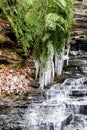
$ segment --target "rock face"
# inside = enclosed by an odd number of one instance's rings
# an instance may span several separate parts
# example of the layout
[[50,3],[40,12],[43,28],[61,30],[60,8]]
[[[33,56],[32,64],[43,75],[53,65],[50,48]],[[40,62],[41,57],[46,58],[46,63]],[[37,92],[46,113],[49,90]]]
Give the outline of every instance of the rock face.
[[14,66],[16,67],[20,64],[21,65],[23,61],[23,59],[21,55],[19,54],[23,53],[21,46],[17,43],[14,33],[10,25],[10,24],[6,19],[2,13],[2,11],[0,8],[0,64],[4,64],[9,65],[11,66],[12,64],[12,68]]
[[[36,84],[33,80],[35,76],[35,70],[33,66],[34,66],[32,55],[29,59],[24,57],[23,50],[21,44],[18,42],[17,41],[14,33],[10,25],[10,24],[3,14],[1,7],[0,10],[0,97],[3,96],[3,93],[6,97],[6,95],[10,96],[15,94],[16,95],[21,95],[22,93],[22,97],[24,94],[25,96],[28,95],[28,90],[29,92],[32,86],[34,87]],[[15,93],[16,92],[18,93]]]
[[[2,14],[2,10],[0,8],[0,63],[1,65],[4,64],[7,66],[9,66],[13,68],[16,67],[14,68],[20,67],[25,65],[30,67],[32,67],[30,68],[34,70],[34,72],[32,76],[34,79],[35,75],[35,70],[33,62],[33,60],[25,60],[23,57],[23,51],[20,44],[16,41],[14,33],[9,23],[6,19]],[[78,0],[77,2],[76,0],[74,11],[75,9],[74,13],[75,12],[74,14],[76,23],[75,24],[72,29],[72,35],[71,46],[71,50],[76,50],[74,51],[81,50],[86,51],[84,52],[86,55],[87,47],[87,17],[86,19],[87,15],[87,3],[86,1]],[[70,62],[70,66],[72,65],[76,67],[76,66],[78,62],[78,60],[74,60],[73,62],[70,58],[69,64]],[[80,65],[80,63],[83,64],[85,64],[85,61],[84,63],[80,62],[80,60],[79,61],[78,68]],[[32,83],[33,87],[37,86],[39,86],[34,83]],[[59,80],[58,78],[57,82]],[[82,67],[81,70],[82,72]],[[66,74],[65,75],[66,77]]]
[[[87,130],[87,77],[87,59],[86,40],[87,42],[86,35],[86,30],[82,25],[78,27],[77,28],[77,24],[73,29],[72,40],[75,40],[74,45],[73,43],[71,47],[72,51],[71,50],[70,55],[69,66],[65,68],[65,73],[64,78],[65,78],[69,77],[70,78],[62,83],[64,84],[57,84],[53,86],[51,86],[49,90],[41,91],[43,90],[37,89],[39,90],[34,89],[34,90],[30,92],[29,89],[32,89],[28,86],[32,84],[31,83],[30,81],[26,86],[25,83],[30,80],[31,68],[29,71],[29,68],[20,70],[20,72],[16,72],[12,70],[8,71],[7,69],[2,66],[2,69],[0,66],[0,80],[4,81],[0,83],[0,88],[2,88],[2,91],[6,91],[8,87],[6,89],[6,83],[9,87],[10,92],[11,90],[11,96],[10,98],[5,95],[4,99],[0,97],[0,130],[43,130],[60,130],[58,129],[65,130]],[[15,52],[13,48],[14,44],[15,44],[10,36],[11,35],[2,34],[3,31],[1,33],[1,38],[3,39],[0,43],[1,44],[0,55],[0,63],[3,64],[3,63],[12,65],[16,62],[20,64],[21,64],[23,59],[19,54]],[[33,75],[35,74],[35,71],[33,67],[33,62],[34,61],[30,60],[24,64],[28,65],[30,67],[34,70]],[[79,0],[79,4],[77,1],[76,6],[76,7],[80,7],[81,11],[84,4]],[[12,90],[15,85],[15,90],[19,91],[14,93],[17,94],[21,94],[19,95],[13,95],[14,91]],[[27,89],[27,90],[22,91],[22,83]],[[76,18],[81,15],[75,14],[75,15]],[[64,113],[65,119],[64,117],[63,119],[61,115]],[[20,93],[19,88],[21,88],[22,94]],[[69,111],[66,111],[67,106],[68,108],[69,106]],[[59,123],[55,122],[58,118]],[[10,31],[10,26],[8,26],[8,30]],[[34,124],[35,122],[35,128],[32,124],[33,123]],[[5,30],[4,25],[2,30]],[[74,112],[72,115],[70,111]],[[60,129],[60,124],[62,124],[62,126]],[[86,18],[85,13],[84,18],[85,19]],[[61,110],[61,114],[59,116],[59,114]],[[66,112],[67,116],[65,115],[65,110]],[[30,127],[28,123],[31,123]],[[76,114],[74,117],[73,119],[73,115]],[[33,86],[36,87],[34,85],[32,81]],[[84,115],[79,115],[81,114],[86,114]],[[10,32],[7,34],[11,34]],[[8,46],[11,45],[11,47]],[[53,114],[54,112],[55,116]],[[77,22],[78,24],[78,19]],[[84,38],[83,36],[84,33]],[[4,83],[4,88],[3,86]],[[41,125],[40,123],[41,120]],[[12,89],[11,88],[12,85]],[[36,116],[36,120],[35,119]]]
[[87,51],[87,1],[80,0],[81,1],[77,0],[79,1],[76,1],[74,10],[75,24],[72,29],[72,35],[71,46],[71,50],[80,50]]

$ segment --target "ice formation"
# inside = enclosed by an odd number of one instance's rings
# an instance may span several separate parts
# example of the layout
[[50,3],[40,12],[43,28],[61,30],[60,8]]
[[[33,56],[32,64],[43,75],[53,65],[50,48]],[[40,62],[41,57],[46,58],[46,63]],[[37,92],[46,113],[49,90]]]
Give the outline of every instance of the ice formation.
[[61,75],[64,63],[64,60],[67,60],[67,66],[68,64],[69,55],[68,57],[69,53],[70,46],[69,48],[68,46],[67,53],[68,54],[63,53],[65,52],[65,48],[63,47],[62,51],[59,56],[56,52],[54,55],[54,51],[52,46],[50,44],[49,46],[50,50],[50,54],[47,59],[46,64],[44,68],[40,68],[40,64],[39,61],[35,61],[36,73],[36,79],[37,77],[40,69],[41,72],[42,70],[42,74],[40,74],[39,79],[39,83],[41,88],[43,89],[44,86],[46,86],[52,82],[56,73],[57,76]]
[[42,87],[43,89],[43,87],[48,85],[54,78],[54,68],[53,55],[52,55],[48,57],[48,61],[46,63],[45,69],[44,67],[42,71],[43,73],[44,74],[40,75],[39,84],[40,82],[40,87]]
[[39,71],[39,61],[37,60],[33,63],[35,63],[36,73],[36,77],[35,78],[37,79]]

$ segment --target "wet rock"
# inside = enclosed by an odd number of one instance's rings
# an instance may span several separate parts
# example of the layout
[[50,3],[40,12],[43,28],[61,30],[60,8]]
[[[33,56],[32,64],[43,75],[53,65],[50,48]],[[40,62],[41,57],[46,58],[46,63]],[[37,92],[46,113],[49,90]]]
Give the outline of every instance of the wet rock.
[[71,50],[79,51],[80,50],[87,52],[87,39],[83,38],[78,38],[77,40],[76,38],[74,45],[71,41]]
[[83,114],[87,115],[87,105],[85,104],[86,105],[81,105],[80,108],[80,113]]
[[73,116],[71,113],[70,117],[69,115],[67,119],[63,121],[62,126],[62,130],[63,130],[65,126],[69,125],[72,120]]
[[87,39],[77,39],[76,42],[76,47],[78,51],[79,49],[85,51],[87,51]]
[[65,127],[64,130],[86,130],[87,128],[87,116],[79,114],[78,114],[76,115],[75,115],[74,119],[71,123],[71,124]]
[[81,66],[85,66],[86,64],[85,60],[77,59],[72,59],[74,60],[69,60],[69,66],[77,66],[75,67]]
[[70,82],[66,82],[65,85],[70,85],[71,83]]
[[[1,130],[21,130],[22,128],[22,124],[21,122],[20,124],[21,115],[23,114],[21,114],[18,116],[15,112],[15,110],[13,114],[16,114],[14,115],[10,115],[1,117],[3,116],[1,114],[0,121],[0,126]],[[21,124],[21,126],[19,125]],[[10,116],[10,117],[9,118],[9,116]]]
[[87,51],[87,47],[86,46],[87,42],[86,38],[87,40],[87,28],[86,30],[87,26],[87,21],[86,23],[87,19],[87,9],[86,5],[87,7],[87,2],[85,1],[76,1],[74,10],[75,24],[72,29],[72,40],[74,40],[74,42],[71,42],[71,50],[77,50],[81,49],[82,50]]
[[87,81],[84,81],[83,84],[87,84]]
[[76,97],[82,97],[86,96],[87,92],[83,91],[78,91],[80,90],[74,91],[76,90],[72,91],[71,95],[70,93],[69,96]]

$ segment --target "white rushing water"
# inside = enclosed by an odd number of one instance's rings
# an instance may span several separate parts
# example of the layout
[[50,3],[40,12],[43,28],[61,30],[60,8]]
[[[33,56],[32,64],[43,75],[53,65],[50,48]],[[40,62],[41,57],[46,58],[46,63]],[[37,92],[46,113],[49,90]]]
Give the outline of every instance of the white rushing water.
[[[23,130],[78,130],[85,130],[85,129],[87,125],[87,116],[84,116],[79,113],[87,111],[85,107],[86,104],[87,106],[87,98],[85,94],[83,97],[78,94],[83,94],[87,92],[87,87],[86,80],[87,82],[87,77],[81,77],[76,79],[74,78],[70,78],[66,80],[61,84],[57,84],[52,86],[50,89],[45,91],[44,97],[41,103],[36,102],[36,104],[33,100],[32,104],[30,104],[24,116],[25,120],[24,120],[26,128],[26,129]],[[73,98],[72,96],[73,94]]]

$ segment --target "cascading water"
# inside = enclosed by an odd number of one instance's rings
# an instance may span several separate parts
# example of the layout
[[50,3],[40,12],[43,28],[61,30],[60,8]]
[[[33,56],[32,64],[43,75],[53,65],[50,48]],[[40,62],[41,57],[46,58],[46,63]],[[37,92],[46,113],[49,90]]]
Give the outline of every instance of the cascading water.
[[[77,71],[77,69],[76,68],[76,72],[70,75],[71,71],[68,76],[72,78],[67,78],[65,77],[66,80],[63,83],[57,84],[50,86],[50,89],[45,90],[45,89],[42,90],[41,88],[33,91],[29,93],[29,100],[25,101],[20,101],[23,104],[21,105],[20,106],[19,102],[18,100],[17,102],[17,106],[15,106],[15,102],[13,102],[13,104],[13,106],[8,104],[12,102],[8,101],[8,102],[10,102],[5,105],[8,106],[3,108],[2,102],[0,102],[0,129],[3,130],[19,130],[17,129],[24,130],[87,130],[87,77],[85,72],[85,76]],[[37,61],[36,65],[38,68],[37,74],[38,76],[39,66],[38,62]],[[82,62],[81,67],[83,67],[87,65],[83,62]],[[80,55],[77,55],[77,59],[78,57]],[[67,72],[64,74],[67,75]],[[80,56],[83,58],[85,57]],[[82,61],[84,60],[82,59],[82,60],[80,59]],[[76,65],[77,61],[75,64]]]
[[[63,83],[52,85],[49,90],[44,90],[40,89],[31,93],[31,96],[29,93],[29,97],[30,97],[27,104],[22,105],[21,109],[20,106],[19,101],[17,107],[16,107],[14,103],[10,108],[8,103],[7,105],[8,107],[4,107],[5,111],[4,113],[4,111],[1,102],[0,105],[0,126],[1,130],[5,129],[6,130],[19,130],[17,129],[24,130],[78,130],[87,130],[87,115],[84,116],[84,114],[87,114],[87,77],[81,76],[77,77],[79,78],[70,78],[66,79]],[[22,99],[22,101],[21,104],[23,101]]]
[[24,116],[25,120],[25,126],[24,130],[60,130],[74,130],[74,128],[73,124],[79,120],[81,120],[80,117],[86,122],[84,122],[84,126],[82,126],[82,124],[78,123],[77,129],[79,130],[81,129],[78,129],[80,126],[81,125],[81,128],[85,128],[87,124],[86,119],[87,117],[85,116],[84,120],[82,115],[78,115],[81,114],[84,108],[85,103],[87,103],[86,99],[85,101],[86,95],[83,96],[85,97],[80,97],[80,94],[84,93],[84,91],[87,91],[87,88],[84,87],[84,82],[87,81],[87,77],[81,77],[76,79],[75,78],[71,78],[66,80],[61,84],[57,84],[53,86],[48,90],[45,91],[44,96],[42,95],[43,96],[43,100],[39,103],[32,102],[31,106],[30,104]]

